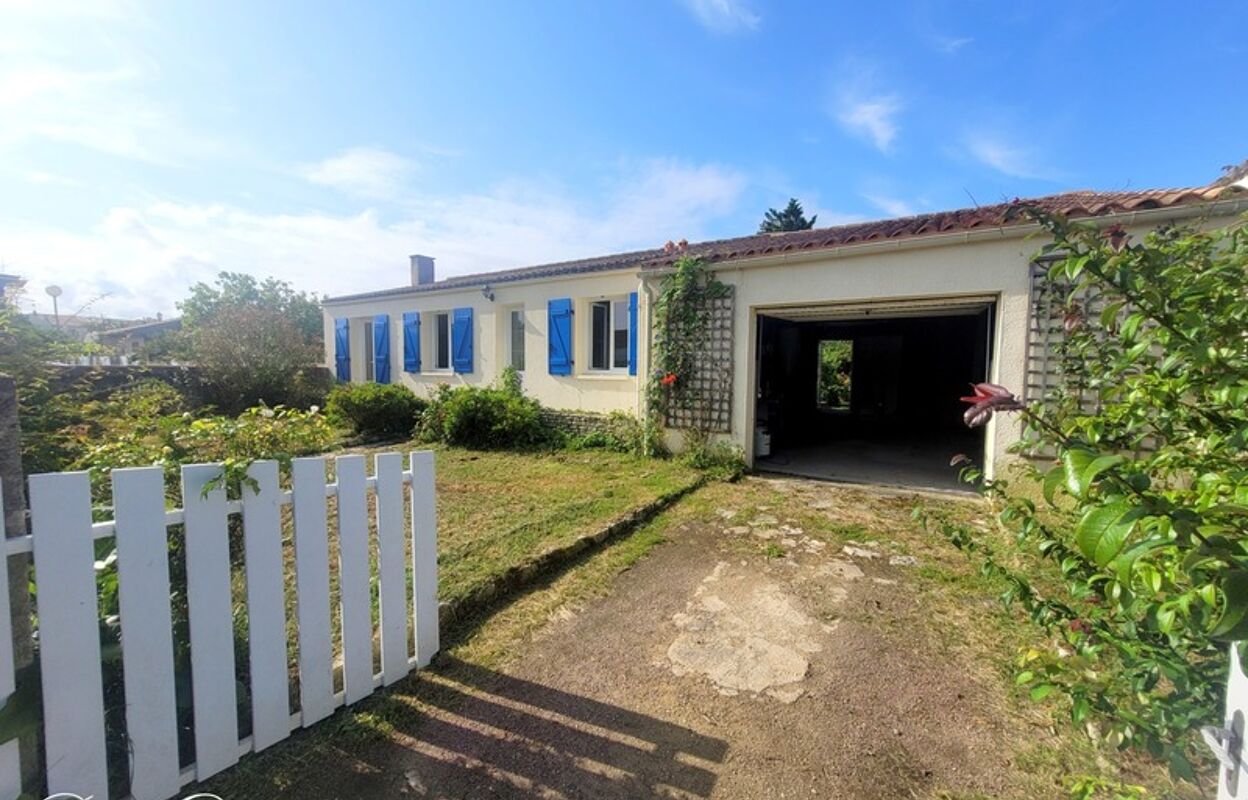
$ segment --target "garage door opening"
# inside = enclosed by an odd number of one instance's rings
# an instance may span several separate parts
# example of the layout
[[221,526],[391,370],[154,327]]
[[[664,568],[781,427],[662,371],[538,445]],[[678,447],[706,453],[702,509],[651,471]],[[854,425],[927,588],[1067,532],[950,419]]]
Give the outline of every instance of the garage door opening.
[[959,453],[982,465],[984,452],[984,430],[968,430],[961,420],[965,406],[957,399],[967,393],[969,384],[985,380],[989,370],[994,304],[982,299],[942,304],[928,302],[787,309],[759,314],[755,454],[757,469],[832,480],[948,490],[967,490],[950,460]]

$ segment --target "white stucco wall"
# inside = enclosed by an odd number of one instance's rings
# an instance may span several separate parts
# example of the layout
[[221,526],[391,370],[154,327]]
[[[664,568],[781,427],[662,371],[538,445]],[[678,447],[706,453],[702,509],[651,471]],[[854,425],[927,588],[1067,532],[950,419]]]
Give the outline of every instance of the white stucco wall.
[[[480,287],[447,291],[414,292],[401,295],[350,301],[331,301],[324,306],[326,365],[334,369],[334,318],[350,318],[352,380],[364,381],[365,360],[371,357],[371,342],[364,342],[364,323],[381,313],[390,315],[391,382],[408,387],[424,395],[443,382],[452,385],[486,385],[495,382],[509,363],[509,321],[511,309],[522,306],[526,319],[524,391],[548,407],[596,412],[619,410],[639,413],[639,378],[617,371],[604,372],[589,370],[590,315],[587,307],[595,300],[626,298],[630,292],[639,292],[638,374],[644,376],[648,304],[635,271],[629,270],[544,280],[506,283],[493,286],[494,300],[485,299]],[[433,367],[433,314],[465,307],[473,307],[474,372],[459,375],[450,370],[436,371]],[[548,374],[547,303],[555,298],[571,298],[574,303],[573,328],[573,373],[567,377]],[[408,373],[403,370],[402,314],[414,311],[422,314],[422,373]]]

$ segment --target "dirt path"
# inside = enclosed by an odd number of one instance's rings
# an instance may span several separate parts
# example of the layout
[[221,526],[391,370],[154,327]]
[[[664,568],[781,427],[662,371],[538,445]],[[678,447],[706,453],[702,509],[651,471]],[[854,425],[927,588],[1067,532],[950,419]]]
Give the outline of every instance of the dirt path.
[[[956,786],[962,793],[998,794],[1008,769],[984,692],[963,670],[927,649],[906,619],[917,611],[904,582],[914,560],[867,543],[836,546],[805,533],[784,507],[764,514],[730,508],[719,509],[722,524],[687,524],[673,534],[671,543],[618,578],[610,597],[553,624],[503,675],[463,663],[445,664],[421,722],[368,761],[384,767],[374,778],[385,793],[434,798],[505,797],[631,798],[662,797],[737,798],[801,797],[892,798],[924,795],[934,788]],[[791,495],[791,501],[816,510],[826,490],[813,483]]]
[[[1076,737],[1053,737],[1046,709],[1012,707],[1007,665],[1018,642],[1002,640],[1006,616],[963,556],[917,528],[908,515],[917,498],[801,481],[750,479],[737,486],[714,486],[687,500],[656,523],[668,541],[621,574],[599,570],[600,599],[584,602],[559,587],[594,570],[593,562],[514,602],[481,630],[527,621],[519,633],[493,637],[494,657],[464,644],[441,656],[437,667],[359,707],[324,746],[290,749],[281,772],[256,764],[268,782],[245,783],[263,797],[564,798],[904,798],[1065,797],[1069,776],[1115,769]],[[958,504],[959,512],[976,519],[983,508]],[[511,643],[505,658],[496,652],[499,640]]]

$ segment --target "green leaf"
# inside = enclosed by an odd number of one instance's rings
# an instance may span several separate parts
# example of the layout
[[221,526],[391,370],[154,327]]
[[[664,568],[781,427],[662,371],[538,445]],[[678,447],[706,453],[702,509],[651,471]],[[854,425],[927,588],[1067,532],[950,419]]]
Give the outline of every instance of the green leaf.
[[1118,499],[1106,505],[1093,507],[1087,510],[1080,520],[1076,529],[1076,540],[1081,552],[1098,566],[1103,567],[1116,557],[1121,549],[1138,516],[1137,509],[1132,508],[1124,499]]
[[1085,470],[1097,457],[1095,452],[1084,448],[1072,448],[1062,453],[1062,459],[1067,489],[1071,494],[1077,497],[1082,497],[1085,492],[1086,486],[1082,481],[1082,476]]
[[1104,455],[1096,458],[1089,464],[1084,469],[1080,477],[1081,483],[1085,488],[1090,487],[1093,482],[1106,470],[1126,462],[1126,458],[1120,455]]
[[1248,570],[1235,570],[1227,573],[1223,579],[1221,587],[1225,602],[1221,617],[1210,635],[1216,639],[1230,641],[1248,639]]
[[1055,498],[1057,490],[1064,480],[1065,476],[1064,468],[1060,465],[1055,465],[1045,474],[1043,482],[1043,495],[1046,501],[1050,505],[1056,506]]
[[1052,693],[1055,688],[1053,684],[1039,684],[1031,688],[1029,695],[1032,702],[1040,702]]

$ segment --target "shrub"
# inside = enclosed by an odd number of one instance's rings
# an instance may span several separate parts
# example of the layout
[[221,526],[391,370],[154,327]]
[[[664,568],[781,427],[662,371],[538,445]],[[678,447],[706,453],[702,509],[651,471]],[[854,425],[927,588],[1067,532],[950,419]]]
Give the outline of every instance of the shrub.
[[517,381],[507,381],[506,375],[500,386],[483,388],[440,385],[421,419],[421,437],[426,440],[475,449],[525,449],[553,444],[558,437],[542,420],[540,403],[521,394]]
[[708,472],[718,479],[733,481],[745,473],[746,465],[742,449],[728,441],[716,440],[704,431],[691,429],[685,430],[683,460],[694,468]]
[[237,494],[246,468],[254,460],[276,460],[285,470],[293,457],[323,452],[332,445],[335,433],[323,414],[313,411],[263,406],[249,409],[236,417],[214,416],[196,419],[188,412],[141,417],[135,413],[142,408],[155,409],[160,407],[162,393],[147,387],[130,391],[102,405],[112,410],[113,415],[105,417],[100,409],[93,410],[95,424],[108,433],[102,442],[89,449],[70,466],[74,469],[85,469],[90,472],[97,497],[106,502],[109,495],[108,473],[114,468],[155,465],[165,468],[167,492],[172,501],[178,501],[179,468],[184,463],[221,462],[226,464],[222,479],[233,494]]
[[371,383],[340,384],[331,390],[326,401],[326,411],[330,418],[351,426],[359,436],[370,439],[389,439],[410,437],[428,403],[402,386]]
[[1248,228],[1242,222],[1217,230],[1162,228],[1135,242],[1119,226],[1102,230],[1093,222],[1074,222],[1034,212],[1053,239],[1041,252],[1054,257],[1048,272],[1049,286],[1064,296],[1063,334],[1056,347],[1058,387],[1049,395],[1026,406],[1005,387],[978,385],[967,424],[984,424],[996,410],[1020,413],[1028,432],[1027,451],[1056,455],[1054,464],[1031,463],[1024,473],[1037,484],[1015,487],[999,477],[985,487],[1002,505],[1001,519],[1023,546],[1051,560],[1062,581],[1034,582],[972,528],[935,517],[943,533],[1009,586],[1005,597],[1021,604],[1044,630],[1020,658],[1018,680],[1036,700],[1060,701],[1075,726],[1093,724],[1111,746],[1139,746],[1169,762],[1173,776],[1194,780],[1192,761],[1207,758],[1192,733],[1202,724],[1219,724],[1229,642],[1238,642],[1241,655],[1248,654],[1248,478],[1244,457],[1248,416]]

